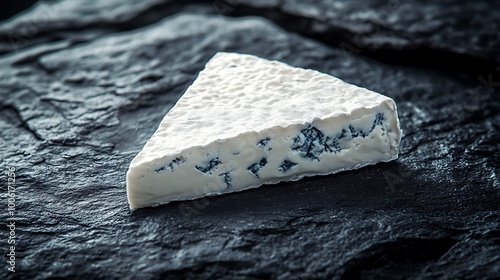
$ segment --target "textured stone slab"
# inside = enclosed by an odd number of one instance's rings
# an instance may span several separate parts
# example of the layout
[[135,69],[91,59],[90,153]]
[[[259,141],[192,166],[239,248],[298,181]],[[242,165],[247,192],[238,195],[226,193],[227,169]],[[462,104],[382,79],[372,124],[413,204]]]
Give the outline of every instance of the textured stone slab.
[[[411,278],[495,278],[499,273],[499,175],[500,109],[497,86],[491,91],[473,76],[455,73],[390,65],[355,54],[348,62],[343,51],[285,31],[259,18],[231,19],[226,17],[180,14],[132,32],[109,19],[111,25],[124,32],[90,40],[85,44],[60,46],[60,51],[45,43],[0,57],[0,151],[2,167],[16,167],[17,189],[15,221],[20,243],[16,246],[18,279],[70,278],[79,279],[126,277],[151,279],[178,278],[332,278],[373,276]],[[208,60],[218,51],[235,51],[283,61],[296,67],[311,68],[388,95],[396,101],[405,133],[398,162],[339,174],[334,177],[312,178],[239,193],[129,212],[126,197],[124,177],[129,163],[174,103],[193,81]],[[67,32],[75,33],[103,34],[98,22],[94,29],[68,27]],[[5,268],[0,270],[0,279],[12,277]],[[107,13],[90,4],[91,13]],[[0,216],[2,222],[11,220],[2,209]],[[5,238],[0,244],[5,253],[8,245]],[[486,17],[492,13],[485,7],[481,14]],[[42,42],[48,42],[52,37],[46,34]],[[1,199],[5,203],[6,193],[2,190]]]
[[[332,2],[327,0],[302,1],[298,0],[272,1],[227,0],[225,5],[216,5],[218,12],[231,15],[261,14],[290,30],[306,34],[335,45],[350,54],[374,51],[386,56],[396,56],[401,60],[409,60],[416,64],[419,60],[413,60],[407,55],[419,56],[423,54],[440,61],[449,56],[448,64],[459,63],[452,61],[453,54],[463,55],[462,62],[468,62],[469,56],[500,62],[500,37],[495,35],[500,29],[500,13],[484,11],[498,11],[500,7],[499,2],[483,1],[435,1],[425,0],[421,1],[403,0],[388,1],[374,0],[365,1],[361,0],[348,1],[344,0]],[[404,56],[390,50],[406,51]],[[288,19],[293,19],[295,23],[289,23]],[[445,65],[434,64],[434,66],[445,67]]]

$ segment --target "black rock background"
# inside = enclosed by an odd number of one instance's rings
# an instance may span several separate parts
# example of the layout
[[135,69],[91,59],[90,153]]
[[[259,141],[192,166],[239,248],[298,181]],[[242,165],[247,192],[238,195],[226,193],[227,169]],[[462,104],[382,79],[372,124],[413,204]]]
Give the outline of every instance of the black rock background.
[[[4,227],[0,245],[5,257],[0,270],[0,279],[175,279],[180,278],[273,279],[324,278],[347,279],[496,278],[500,273],[500,5],[487,1],[419,1],[413,0],[371,1],[261,1],[170,1],[166,0],[124,1],[57,0],[37,2],[28,10],[9,18],[16,9],[4,10],[0,24],[0,120],[2,185],[0,217],[3,223],[16,222],[16,273],[7,271],[8,229]],[[218,51],[231,51],[251,54],[329,73],[346,81],[387,95],[396,100],[404,133],[399,160],[335,175],[310,178],[233,194],[130,211],[126,200],[125,177],[128,165],[204,65]],[[15,167],[16,185],[15,214],[9,216],[7,202],[7,167]]]

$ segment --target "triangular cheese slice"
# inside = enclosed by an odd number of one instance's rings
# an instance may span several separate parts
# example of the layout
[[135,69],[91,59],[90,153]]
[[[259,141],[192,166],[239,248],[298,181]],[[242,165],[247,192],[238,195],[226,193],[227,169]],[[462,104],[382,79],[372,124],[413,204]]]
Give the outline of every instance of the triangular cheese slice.
[[233,53],[218,53],[207,63],[205,68],[176,104],[163,119],[158,129],[131,163],[127,175],[127,192],[131,209],[162,204],[172,201],[198,198],[204,196],[239,191],[281,181],[298,180],[304,176],[323,175],[354,169],[379,162],[386,162],[397,158],[401,133],[395,104],[392,99],[372,91],[346,83],[339,79],[316,71],[297,68],[275,61],[270,61],[253,56]]

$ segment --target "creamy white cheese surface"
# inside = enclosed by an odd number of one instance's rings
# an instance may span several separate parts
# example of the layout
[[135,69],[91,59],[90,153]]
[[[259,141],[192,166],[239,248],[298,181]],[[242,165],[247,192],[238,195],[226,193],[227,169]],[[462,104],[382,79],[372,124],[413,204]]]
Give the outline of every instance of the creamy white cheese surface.
[[131,209],[167,203],[173,201],[238,191],[280,181],[296,180],[306,176],[329,174],[396,159],[401,135],[396,106],[392,99],[372,91],[346,83],[339,79],[316,71],[296,68],[280,62],[266,60],[250,55],[231,53],[218,53],[210,60],[194,82],[162,121],[157,130],[131,163],[127,175],[127,193]]

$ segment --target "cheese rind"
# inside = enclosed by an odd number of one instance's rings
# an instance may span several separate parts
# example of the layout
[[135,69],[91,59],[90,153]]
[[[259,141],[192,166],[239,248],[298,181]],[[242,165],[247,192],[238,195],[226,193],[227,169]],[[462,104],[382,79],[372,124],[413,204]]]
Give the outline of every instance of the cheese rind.
[[230,53],[218,53],[209,62],[183,96],[164,118],[158,129],[138,155],[132,160],[127,176],[127,190],[129,202],[132,209],[205,196],[245,190],[268,183],[299,179],[304,176],[323,175],[362,167],[370,164],[397,159],[401,135],[395,102],[391,99],[374,92],[348,84],[334,77],[311,70],[295,68],[280,62],[270,61],[253,56]]

